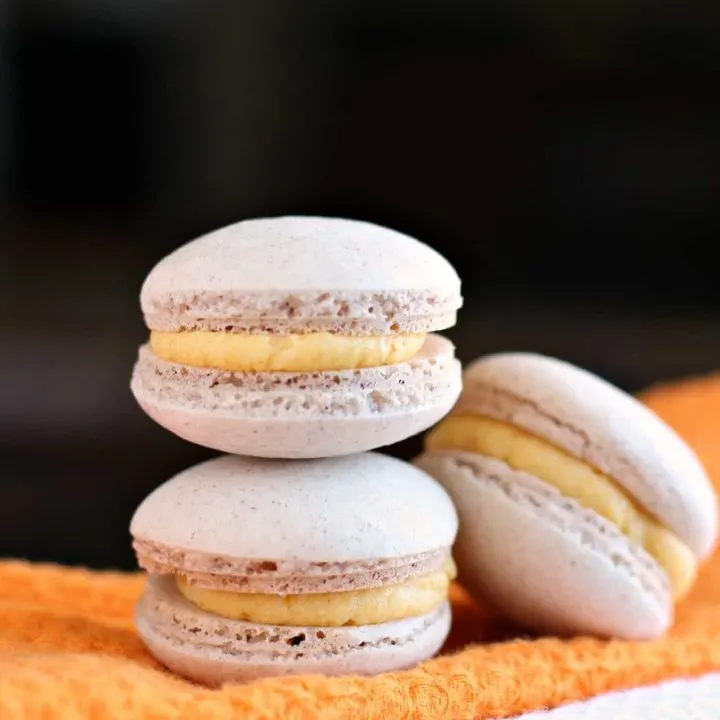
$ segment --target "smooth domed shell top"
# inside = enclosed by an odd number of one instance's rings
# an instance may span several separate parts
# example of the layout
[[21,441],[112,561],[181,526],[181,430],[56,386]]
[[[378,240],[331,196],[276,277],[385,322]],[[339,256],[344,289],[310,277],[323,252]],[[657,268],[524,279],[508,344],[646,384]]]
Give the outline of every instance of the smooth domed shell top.
[[362,221],[320,217],[288,217],[246,220],[209,233],[179,248],[157,264],[147,278],[142,291],[142,300],[162,294],[183,292],[284,291],[348,290],[373,292],[436,288],[459,295],[460,281],[453,267],[435,250],[415,239],[393,230]]
[[717,533],[717,506],[713,489],[702,465],[691,449],[663,420],[634,398],[594,374],[558,359],[527,353],[509,353],[486,356],[472,363],[465,369],[463,394],[454,412],[484,414],[508,421],[552,442],[575,456],[585,460],[614,479],[649,512],[678,535],[700,557],[705,557],[715,545]]
[[289,558],[314,562],[340,562],[365,559],[396,558],[452,546],[457,530],[457,514],[446,491],[424,472],[407,463],[375,452],[329,459],[286,461],[256,459],[238,456],[222,456],[186,470],[153,491],[138,508],[129,528],[134,538],[178,549],[238,558]]
[[456,311],[462,304],[459,277],[449,262],[429,246],[402,233],[366,222],[343,219],[302,216],[247,220],[219,229],[184,245],[160,261],[150,272],[141,290],[141,305],[149,328],[171,330],[193,327],[223,329],[223,321],[229,327],[264,331],[265,325],[247,321],[276,320],[293,323],[304,318],[321,318],[347,324],[360,317],[366,325],[358,331],[408,326],[409,331],[446,328],[454,324]]

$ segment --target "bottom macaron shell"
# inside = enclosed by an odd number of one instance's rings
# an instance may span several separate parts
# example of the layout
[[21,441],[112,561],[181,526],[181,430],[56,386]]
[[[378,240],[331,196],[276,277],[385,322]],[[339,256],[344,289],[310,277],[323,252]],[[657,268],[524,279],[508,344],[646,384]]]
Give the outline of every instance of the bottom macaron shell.
[[585,634],[640,640],[660,637],[670,626],[673,612],[669,582],[664,572],[644,550],[631,544],[621,532],[598,514],[561,495],[556,489],[525,473],[515,471],[501,461],[472,454],[457,452],[438,452],[421,455],[414,463],[443,483],[456,504],[460,519],[460,530],[453,554],[459,570],[459,579],[476,597],[496,608],[497,612],[530,630],[564,636]]
[[227,682],[243,682],[263,677],[302,674],[372,674],[408,668],[436,654],[449,634],[451,619],[449,603],[445,602],[436,610],[426,616],[372,626],[354,627],[281,627],[226,619],[206,612],[187,601],[179,592],[171,576],[151,576],[137,607],[135,620],[138,633],[152,655],[171,670],[185,677],[210,686],[217,686]]
[[309,458],[347,455],[390,445],[422,432],[444,417],[455,404],[461,389],[461,366],[455,358],[452,343],[438,335],[429,335],[421,351],[409,361],[395,365],[355,370],[306,374],[280,373],[230,373],[192,368],[165,362],[157,357],[147,345],[141,348],[131,384],[132,391],[144,411],[156,422],[185,440],[226,453],[272,458]]

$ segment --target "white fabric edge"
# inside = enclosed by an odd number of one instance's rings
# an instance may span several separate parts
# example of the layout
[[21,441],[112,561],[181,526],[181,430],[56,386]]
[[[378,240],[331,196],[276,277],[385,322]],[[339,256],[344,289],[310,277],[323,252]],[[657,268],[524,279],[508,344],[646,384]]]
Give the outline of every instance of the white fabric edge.
[[637,720],[641,718],[656,720],[702,720],[720,717],[720,673],[709,673],[698,678],[690,679],[678,679],[651,686],[645,686],[623,691],[617,691],[601,695],[586,701],[574,702],[553,709],[526,713],[513,717],[524,720]]

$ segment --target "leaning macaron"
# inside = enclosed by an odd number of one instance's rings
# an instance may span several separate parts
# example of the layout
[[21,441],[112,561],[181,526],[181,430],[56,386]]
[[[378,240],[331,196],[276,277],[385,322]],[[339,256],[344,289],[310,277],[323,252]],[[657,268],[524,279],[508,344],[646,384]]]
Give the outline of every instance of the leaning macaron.
[[152,492],[137,509],[130,526],[138,562],[151,575],[136,610],[136,625],[143,642],[158,660],[181,675],[209,685],[287,674],[371,674],[409,667],[437,653],[451,627],[447,588],[455,572],[450,552],[457,532],[457,515],[447,492],[426,474],[409,464],[375,452],[338,458],[292,461],[223,456],[186,470]]
[[427,429],[449,411],[460,393],[461,369],[450,341],[431,332],[453,326],[462,301],[459,278],[450,264],[432,248],[404,234],[365,222],[317,217],[284,217],[244,221],[215,231],[185,245],[158,263],[148,276],[141,291],[141,305],[151,338],[141,349],[130,386],[140,405],[154,421],[186,440],[224,452],[263,457],[306,458],[334,456],[370,450],[395,443]]
[[465,370],[463,394],[451,414],[426,437],[425,452],[415,462],[446,485],[459,510],[460,530],[455,551],[460,581],[502,613],[529,629],[558,634],[590,634],[648,640],[662,635],[672,623],[674,604],[690,590],[699,564],[714,549],[717,533],[716,498],[702,465],[689,447],[662,420],[635,399],[595,375],[556,359],[530,354],[498,354],[477,360]]

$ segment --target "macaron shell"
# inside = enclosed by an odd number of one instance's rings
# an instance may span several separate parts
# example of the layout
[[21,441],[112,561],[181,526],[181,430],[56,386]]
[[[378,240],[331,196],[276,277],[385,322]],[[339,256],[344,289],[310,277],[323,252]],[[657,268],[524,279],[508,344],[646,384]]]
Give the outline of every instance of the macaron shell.
[[263,327],[288,330],[302,328],[304,322],[315,321],[315,329],[343,329],[350,333],[429,330],[452,326],[461,303],[460,280],[451,265],[437,251],[407,235],[369,223],[345,219],[301,216],[247,220],[213,231],[177,249],[153,267],[141,290],[141,303],[149,328],[171,330],[192,327],[215,329],[231,328],[261,331]]
[[455,501],[460,517],[460,530],[454,550],[460,581],[478,598],[496,608],[498,612],[530,630],[563,636],[585,634],[634,640],[654,639],[664,634],[672,622],[673,609],[668,578],[644,549],[633,546],[616,528],[595,513],[560,495],[555,489],[528,474],[515,471],[502,462],[469,453],[424,453],[415,462],[443,483]]
[[375,626],[330,628],[286,627],[263,625],[226,619],[206,613],[183,598],[170,578],[150,578],[145,592],[137,606],[135,620],[139,634],[153,656],[176,673],[206,685],[217,686],[227,682],[242,682],[262,677],[298,674],[372,674],[408,668],[438,652],[447,637],[450,627],[450,609],[447,601],[429,615]]
[[584,460],[614,479],[645,509],[675,533],[702,559],[712,551],[717,541],[717,501],[709,479],[699,460],[686,443],[654,413],[635,399],[595,375],[557,359],[525,353],[496,354],[479,359],[465,369],[463,394],[453,411],[458,414],[481,414],[509,422],[551,442],[574,456]]
[[455,358],[453,344],[438,335],[430,335],[417,355],[405,363],[364,369],[309,374],[279,373],[236,373],[190,368],[161,361],[148,346],[141,348],[131,384],[132,391],[143,410],[159,424],[185,440],[223,452],[269,458],[309,458],[338,456],[371,450],[395,443],[424,431],[445,416],[456,402],[461,390],[461,365]]
[[[221,456],[185,470],[150,493],[136,510],[130,526],[131,536],[183,552],[203,553],[246,562],[248,558],[277,561],[275,571],[284,575],[288,570],[282,560],[287,559],[295,563],[315,563],[329,574],[338,573],[337,563],[401,558],[451,547],[457,533],[457,515],[451,500],[440,484],[411,464],[376,452],[307,461],[268,460],[237,456]],[[446,557],[441,554],[436,560],[439,567]]]

